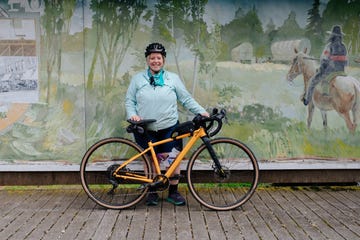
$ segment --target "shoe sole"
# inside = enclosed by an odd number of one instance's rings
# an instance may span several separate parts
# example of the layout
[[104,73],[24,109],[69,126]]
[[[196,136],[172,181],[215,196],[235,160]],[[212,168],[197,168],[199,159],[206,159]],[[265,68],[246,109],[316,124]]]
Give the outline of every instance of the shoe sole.
[[146,205],[149,206],[157,206],[158,204],[158,202],[146,202]]
[[167,200],[167,202],[171,203],[177,206],[182,206],[186,205],[186,202],[176,202],[173,200],[169,198],[165,199]]

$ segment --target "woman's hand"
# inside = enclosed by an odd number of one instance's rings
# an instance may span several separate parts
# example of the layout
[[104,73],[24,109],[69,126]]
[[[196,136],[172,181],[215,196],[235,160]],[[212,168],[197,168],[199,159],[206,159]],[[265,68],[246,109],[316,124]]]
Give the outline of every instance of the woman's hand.
[[210,114],[207,112],[201,113],[201,115],[205,117],[210,117]]
[[141,117],[137,115],[134,115],[130,117],[131,120],[136,121],[140,121],[141,119]]

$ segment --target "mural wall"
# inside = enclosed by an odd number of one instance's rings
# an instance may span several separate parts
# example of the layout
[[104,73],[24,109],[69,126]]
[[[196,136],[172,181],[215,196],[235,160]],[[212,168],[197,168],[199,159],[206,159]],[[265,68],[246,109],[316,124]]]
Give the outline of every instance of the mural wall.
[[[215,107],[228,109],[229,122],[219,134],[236,138],[248,144],[254,151],[259,160],[281,166],[286,163],[295,162],[306,167],[331,161],[339,162],[342,168],[347,164],[355,164],[360,168],[360,142],[359,127],[352,131],[336,110],[326,111],[327,128],[323,126],[324,120],[319,108],[315,107],[313,115],[309,120],[308,109],[300,100],[304,91],[304,75],[288,74],[296,56],[295,50],[302,54],[306,51],[306,64],[315,69],[320,64],[318,60],[329,37],[329,33],[334,25],[340,25],[344,34],[343,41],[348,51],[348,64],[345,73],[354,78],[354,105],[360,105],[360,2],[355,0],[345,1],[340,0],[272,1],[261,0],[247,1],[186,0],[182,1],[154,0],[115,1],[99,0],[0,0],[0,164],[12,164],[35,163],[78,164],[87,148],[97,140],[111,136],[132,137],[125,133],[126,122],[124,103],[124,98],[130,79],[134,73],[145,68],[144,49],[150,42],[159,41],[167,47],[166,68],[179,74],[189,90],[198,101],[209,109]],[[182,121],[193,118],[191,114],[180,108]],[[354,108],[355,115],[349,114],[352,122],[354,116],[360,117],[359,109]]]

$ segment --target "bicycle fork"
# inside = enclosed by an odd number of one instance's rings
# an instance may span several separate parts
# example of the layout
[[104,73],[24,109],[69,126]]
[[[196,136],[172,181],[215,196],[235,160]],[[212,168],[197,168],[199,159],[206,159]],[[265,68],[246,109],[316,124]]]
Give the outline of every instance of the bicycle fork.
[[225,179],[227,176],[227,175],[224,170],[220,163],[220,162],[211,144],[210,143],[210,138],[209,138],[206,136],[201,138],[209,152],[212,159],[214,163],[214,167],[213,165],[214,170],[218,173],[221,178]]

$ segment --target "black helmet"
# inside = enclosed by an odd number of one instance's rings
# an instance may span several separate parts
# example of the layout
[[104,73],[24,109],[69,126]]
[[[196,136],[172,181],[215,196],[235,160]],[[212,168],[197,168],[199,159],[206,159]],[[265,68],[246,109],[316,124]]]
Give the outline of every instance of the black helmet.
[[153,43],[149,44],[146,48],[145,53],[145,57],[146,57],[152,53],[161,53],[165,58],[166,56],[166,52],[165,48],[162,44],[158,43]]

